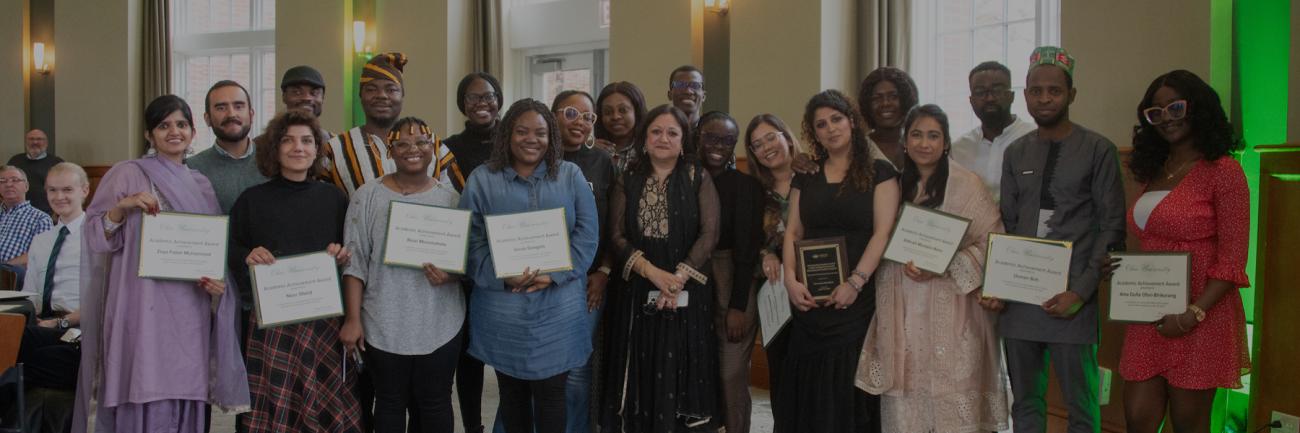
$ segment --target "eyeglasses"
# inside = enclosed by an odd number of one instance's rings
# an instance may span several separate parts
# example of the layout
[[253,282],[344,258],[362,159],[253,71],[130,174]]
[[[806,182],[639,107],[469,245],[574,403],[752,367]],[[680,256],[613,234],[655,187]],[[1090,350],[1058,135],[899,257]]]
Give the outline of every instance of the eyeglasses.
[[570,106],[556,112],[556,114],[562,115],[566,121],[572,122],[580,118],[588,123],[593,124],[596,122],[598,116],[593,112],[581,112],[575,107]]
[[671,90],[682,90],[691,89],[689,90],[699,91],[703,89],[703,82],[695,81],[684,81],[672,80],[670,83]]
[[976,88],[971,92],[971,96],[977,99],[984,99],[990,96],[1003,96],[1009,93],[1009,89],[1001,86],[996,86],[991,88]]
[[392,148],[397,151],[405,151],[410,149],[414,146],[416,146],[421,150],[427,150],[433,147],[434,143],[430,141],[421,141],[416,143],[406,142],[395,142],[391,144]]
[[11,183],[14,184],[20,184],[25,182],[27,180],[19,177],[13,177],[11,178],[6,178],[0,179],[0,185],[6,185]]
[[1153,126],[1162,124],[1168,121],[1183,119],[1187,113],[1187,100],[1177,100],[1163,107],[1149,107],[1142,112],[1145,119]]
[[783,133],[772,131],[752,141],[749,146],[751,150],[756,152],[768,146],[773,146],[778,144],[778,139],[784,136]]
[[701,144],[715,144],[725,146],[734,146],[738,140],[737,136],[728,134],[726,135],[717,135],[710,133],[703,133],[700,138],[701,140]]
[[466,94],[465,101],[467,105],[473,105],[481,103],[497,102],[497,94],[494,92],[487,92],[480,94]]

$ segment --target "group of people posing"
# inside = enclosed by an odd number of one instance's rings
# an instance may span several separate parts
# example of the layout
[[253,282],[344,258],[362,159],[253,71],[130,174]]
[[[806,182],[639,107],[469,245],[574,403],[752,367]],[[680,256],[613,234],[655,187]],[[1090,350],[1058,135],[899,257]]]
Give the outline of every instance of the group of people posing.
[[[706,93],[703,72],[686,65],[668,75],[668,104],[651,108],[633,83],[613,82],[594,95],[571,89],[546,102],[524,99],[505,105],[499,80],[483,72],[467,75],[456,90],[457,106],[467,119],[464,131],[441,140],[420,118],[401,117],[406,56],[389,52],[370,59],[359,82],[366,124],[332,136],[317,122],[325,101],[324,79],[311,67],[292,67],[281,82],[287,110],[276,115],[259,137],[248,137],[253,111],[242,85],[224,80],[209,90],[203,119],[217,135],[212,149],[189,155],[196,122],[185,101],[169,94],[150,102],[144,116],[149,155],[117,164],[105,175],[81,221],[82,295],[75,313],[83,333],[75,431],[204,431],[210,407],[238,412],[241,432],[452,432],[454,382],[466,431],[484,431],[480,404],[485,364],[495,369],[501,393],[495,428],[508,433],[750,431],[749,365],[758,328],[756,301],[761,290],[781,290],[792,306],[792,319],[766,344],[774,422],[777,432],[986,432],[1007,429],[1009,416],[1018,432],[1044,432],[1049,359],[1069,410],[1069,432],[1094,432],[1098,427],[1098,287],[1117,264],[1107,253],[1123,250],[1126,233],[1136,234],[1142,250],[1192,253],[1191,305],[1187,312],[1127,328],[1120,367],[1129,432],[1157,432],[1167,412],[1176,432],[1206,432],[1215,389],[1237,387],[1248,368],[1240,287],[1244,287],[1249,207],[1245,177],[1230,153],[1239,147],[1215,91],[1194,74],[1179,69],[1156,78],[1138,104],[1129,169],[1143,194],[1126,210],[1119,153],[1111,140],[1070,120],[1075,59],[1059,47],[1039,47],[1029,59],[1023,95],[1033,122],[1012,115],[1011,70],[991,61],[970,71],[971,106],[983,124],[956,139],[940,106],[919,104],[915,83],[899,68],[879,68],[865,77],[855,97],[828,89],[808,99],[797,130],[770,113],[740,122],[723,112],[701,112]],[[229,271],[194,283],[137,277],[141,217],[163,211],[230,215]],[[248,271],[287,256],[320,251],[333,255],[341,272],[345,316],[258,330]],[[982,295],[988,234],[1003,233],[1074,242],[1068,286],[1041,306],[1005,301]],[[386,266],[382,254],[390,203],[397,201],[472,210],[466,271]],[[563,207],[573,270],[497,278],[485,228],[485,216]],[[971,220],[949,269],[940,274],[881,259],[904,202]],[[848,275],[826,299],[816,300],[798,277],[794,245],[803,239],[844,237]],[[738,169],[736,143],[743,145],[745,170]]]

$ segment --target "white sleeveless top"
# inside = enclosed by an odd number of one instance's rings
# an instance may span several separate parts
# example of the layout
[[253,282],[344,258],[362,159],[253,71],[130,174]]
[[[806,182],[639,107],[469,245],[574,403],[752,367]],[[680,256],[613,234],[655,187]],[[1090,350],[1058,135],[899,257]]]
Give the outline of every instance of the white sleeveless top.
[[1137,201],[1134,206],[1134,211],[1133,211],[1135,223],[1139,228],[1144,230],[1147,222],[1154,209],[1171,191],[1150,191],[1143,194]]

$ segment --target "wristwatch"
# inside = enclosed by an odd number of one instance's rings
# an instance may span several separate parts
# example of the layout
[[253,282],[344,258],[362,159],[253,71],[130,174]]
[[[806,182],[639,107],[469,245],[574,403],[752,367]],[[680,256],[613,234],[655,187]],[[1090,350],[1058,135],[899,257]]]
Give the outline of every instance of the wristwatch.
[[70,321],[65,318],[59,318],[56,323],[58,328],[58,329],[63,330],[70,328]]

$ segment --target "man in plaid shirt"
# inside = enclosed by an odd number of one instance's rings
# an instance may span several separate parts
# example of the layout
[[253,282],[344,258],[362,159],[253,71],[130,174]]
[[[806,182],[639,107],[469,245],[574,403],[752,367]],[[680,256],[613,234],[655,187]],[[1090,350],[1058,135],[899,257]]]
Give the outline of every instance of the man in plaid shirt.
[[27,263],[27,252],[33,238],[38,234],[51,228],[52,221],[49,215],[33,207],[26,199],[28,188],[27,177],[23,171],[13,166],[0,166],[0,263],[0,269],[9,270],[17,274],[16,287],[10,289],[21,289]]

